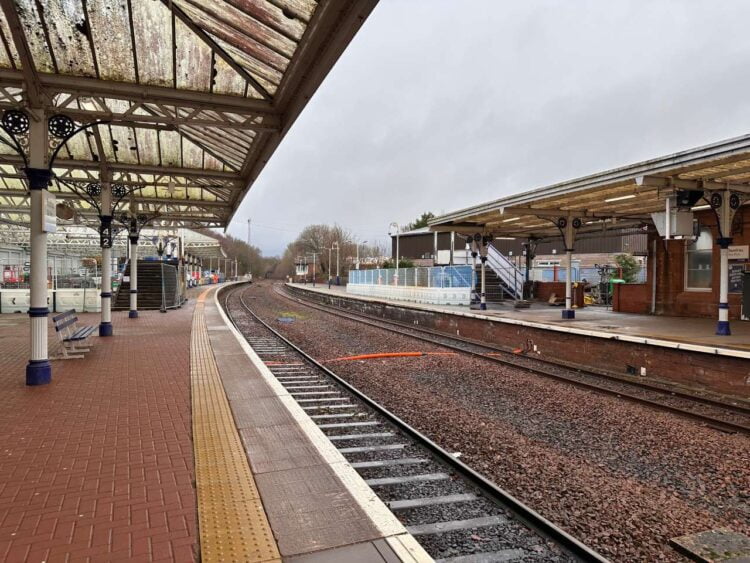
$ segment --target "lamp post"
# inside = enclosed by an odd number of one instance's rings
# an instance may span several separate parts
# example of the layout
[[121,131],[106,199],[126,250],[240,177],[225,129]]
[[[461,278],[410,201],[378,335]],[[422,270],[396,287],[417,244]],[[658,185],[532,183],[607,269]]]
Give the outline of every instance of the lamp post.
[[339,258],[339,242],[335,240],[332,244],[336,251],[336,285],[339,286],[340,284],[340,272],[339,263],[340,265]]
[[331,259],[332,249],[333,251],[333,244],[332,246],[328,248],[329,254],[328,269],[329,277],[328,275],[328,280],[329,290],[332,283]]
[[396,245],[395,268],[398,268],[399,259],[399,242],[400,228],[397,222],[393,222],[389,225],[389,229],[391,236],[396,235]]
[[[356,243],[356,269],[359,270],[360,268],[359,251],[360,243]],[[361,243],[364,246],[368,241],[366,240]]]

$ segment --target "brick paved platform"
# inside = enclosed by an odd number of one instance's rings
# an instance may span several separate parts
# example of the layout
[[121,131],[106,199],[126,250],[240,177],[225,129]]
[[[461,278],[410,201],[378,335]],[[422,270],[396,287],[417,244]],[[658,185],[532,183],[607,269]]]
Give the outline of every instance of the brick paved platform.
[[[157,311],[142,312],[139,319],[129,320],[125,311],[113,313],[114,338],[92,337],[93,348],[83,360],[53,361],[53,383],[47,386],[28,387],[24,384],[29,342],[29,323],[27,315],[0,315],[0,393],[3,402],[0,414],[0,560],[11,562],[98,561],[197,561],[198,547],[190,400],[190,343],[193,300],[181,309],[162,314]],[[85,324],[98,324],[99,315],[80,315]],[[50,343],[57,340],[51,331]]]

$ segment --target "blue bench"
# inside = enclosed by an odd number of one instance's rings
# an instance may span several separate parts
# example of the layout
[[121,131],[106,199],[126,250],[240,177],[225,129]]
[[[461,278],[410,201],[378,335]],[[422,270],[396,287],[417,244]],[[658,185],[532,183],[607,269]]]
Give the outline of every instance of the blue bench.
[[83,353],[88,352],[90,348],[77,346],[78,343],[84,343],[96,330],[96,325],[78,326],[78,318],[74,309],[72,309],[57,315],[52,318],[56,330],[61,342],[62,354],[55,359],[65,359],[84,358]]

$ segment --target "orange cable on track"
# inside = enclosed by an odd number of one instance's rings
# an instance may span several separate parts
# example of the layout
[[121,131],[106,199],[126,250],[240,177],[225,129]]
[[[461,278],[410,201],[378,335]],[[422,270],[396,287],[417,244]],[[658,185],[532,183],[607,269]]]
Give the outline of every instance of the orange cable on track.
[[430,355],[454,355],[456,354],[453,352],[390,352],[388,353],[379,353],[365,354],[350,356],[335,358],[326,361],[328,362],[341,361],[350,361],[372,359],[403,357],[416,357]]

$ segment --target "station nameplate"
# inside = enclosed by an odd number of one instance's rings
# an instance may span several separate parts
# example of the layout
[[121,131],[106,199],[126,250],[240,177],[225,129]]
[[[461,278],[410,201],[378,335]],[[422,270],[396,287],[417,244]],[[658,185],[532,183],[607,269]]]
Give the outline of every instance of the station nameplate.
[[750,245],[730,245],[728,248],[728,260],[746,260],[750,259]]

